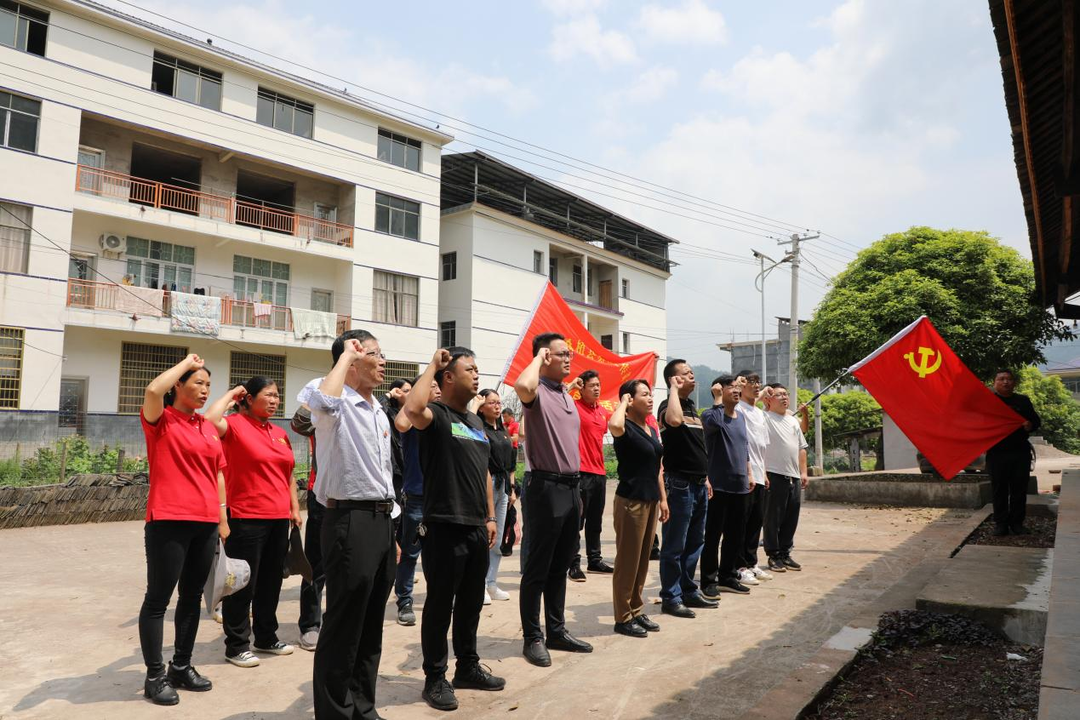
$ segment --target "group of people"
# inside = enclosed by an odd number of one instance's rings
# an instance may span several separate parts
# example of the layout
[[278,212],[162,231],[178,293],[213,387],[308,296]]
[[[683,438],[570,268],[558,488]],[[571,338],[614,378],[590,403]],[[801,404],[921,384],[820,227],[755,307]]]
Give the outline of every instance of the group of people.
[[[712,383],[713,406],[699,414],[692,398],[696,379],[687,362],[673,359],[662,371],[669,395],[654,415],[651,380],[631,378],[621,385],[614,411],[603,407],[599,374],[587,369],[568,384],[575,355],[562,335],[547,332],[531,338],[533,359],[513,385],[523,410],[520,427],[495,390],[480,389],[476,356],[465,347],[441,348],[418,379],[395,382],[383,399],[375,396],[385,377],[385,357],[373,334],[351,329],[333,341],[331,371],[302,389],[291,427],[311,442],[305,549],[314,574],[301,585],[300,647],[314,652],[313,689],[316,718],[376,718],[375,687],[381,655],[384,609],[393,590],[400,625],[414,625],[413,588],[416,563],[420,560],[427,590],[420,622],[425,702],[440,711],[458,708],[456,689],[501,691],[506,684],[479,661],[477,634],[483,604],[511,599],[498,583],[499,562],[513,544],[513,505],[520,498],[523,527],[518,598],[525,660],[541,668],[552,665],[551,651],[587,653],[594,649],[567,629],[565,614],[567,580],[583,582],[581,536],[589,572],[611,575],[615,633],[642,639],[661,627],[644,613],[643,592],[660,523],[661,613],[691,619],[697,609],[717,608],[722,591],[744,594],[774,573],[802,569],[791,556],[802,490],[807,485],[805,418],[790,414],[787,390],[777,383],[763,388],[754,372],[721,376]],[[279,639],[276,613],[291,528],[302,526],[289,437],[271,421],[281,402],[276,383],[258,376],[231,390],[200,412],[210,397],[210,370],[191,354],[148,385],[141,415],[150,466],[150,494],[146,518],[147,590],[139,620],[147,699],[166,705],[178,703],[177,689],[207,691],[212,684],[191,665],[201,594],[219,538],[227,555],[250,563],[250,583],[222,603],[226,659],[238,667],[255,667],[263,655],[287,655],[295,649]],[[612,435],[619,476],[613,506],[616,554],[613,565],[602,559],[600,537],[606,499],[605,434]],[[177,585],[175,654],[166,668],[162,658],[163,616]],[[523,444],[526,472],[519,485],[515,476],[518,444]],[[768,569],[757,563],[762,530]],[[449,632],[456,664],[449,681]]]

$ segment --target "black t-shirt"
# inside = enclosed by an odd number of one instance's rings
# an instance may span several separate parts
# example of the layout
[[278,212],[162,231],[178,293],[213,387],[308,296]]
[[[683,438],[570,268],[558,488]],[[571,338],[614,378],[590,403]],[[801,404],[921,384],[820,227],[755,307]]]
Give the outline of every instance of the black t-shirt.
[[489,425],[485,421],[484,428],[489,440],[491,450],[489,459],[488,468],[492,476],[495,491],[501,491],[509,495],[509,478],[515,468],[515,452],[510,436],[504,428],[499,428]]
[[667,424],[665,417],[668,404],[667,398],[659,405],[658,416],[664,449],[664,464],[666,472],[697,480],[706,477],[708,473],[707,456],[703,427],[693,400],[689,397],[681,400],[684,422],[680,427],[672,427]]
[[[1032,451],[1028,440],[1029,432],[1021,426],[1008,436],[993,446],[988,452],[992,454],[1019,454],[1026,455]],[[1027,396],[1015,393],[1009,396],[1003,396],[996,393],[994,395],[1026,420],[1032,423],[1033,431],[1038,430],[1041,425],[1041,419]]]
[[656,431],[651,428],[647,431],[628,418],[623,435],[614,438],[614,448],[618,464],[619,482],[615,493],[623,498],[645,501],[659,501],[658,475],[665,449],[656,435]]
[[434,416],[431,424],[423,430],[419,430],[419,453],[424,482],[424,521],[451,523],[474,526],[484,526],[487,515],[487,484],[490,444],[479,417],[471,412],[461,413],[439,402],[432,402],[428,406]]

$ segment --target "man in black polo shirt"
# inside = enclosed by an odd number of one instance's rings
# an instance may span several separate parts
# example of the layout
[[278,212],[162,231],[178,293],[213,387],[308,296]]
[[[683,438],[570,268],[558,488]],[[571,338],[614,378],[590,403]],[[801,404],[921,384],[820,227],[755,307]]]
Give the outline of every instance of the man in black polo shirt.
[[664,377],[669,389],[668,398],[659,405],[658,413],[664,450],[665,483],[670,511],[670,520],[662,526],[663,540],[660,558],[662,613],[691,619],[696,616],[692,608],[717,608],[719,602],[702,597],[694,577],[703,546],[707,505],[713,493],[708,477],[707,458],[703,427],[691,395],[696,386],[693,370],[683,358],[669,361],[664,369]]
[[994,535],[1024,534],[1028,532],[1023,524],[1026,513],[1026,499],[1032,449],[1027,436],[1041,426],[1041,419],[1027,396],[1015,392],[1015,376],[1011,370],[1002,369],[995,374],[993,389],[998,398],[1025,419],[1025,423],[1015,431],[986,451],[986,461],[992,484],[995,530]]
[[[468,404],[478,391],[478,372],[474,353],[464,347],[437,350],[433,360],[406,399],[404,410],[419,435],[419,455],[424,478],[424,519],[421,532],[421,559],[428,590],[421,621],[421,641],[425,676],[424,699],[433,709],[454,710],[459,706],[453,689],[503,690],[506,680],[491,675],[480,665],[477,650],[477,630],[483,602],[490,547],[494,545],[496,533],[492,485],[488,469],[490,447],[480,418],[468,410]],[[453,644],[457,663],[452,687],[445,677],[448,664],[447,635],[453,619]],[[442,402],[429,402],[433,378],[442,390]]]

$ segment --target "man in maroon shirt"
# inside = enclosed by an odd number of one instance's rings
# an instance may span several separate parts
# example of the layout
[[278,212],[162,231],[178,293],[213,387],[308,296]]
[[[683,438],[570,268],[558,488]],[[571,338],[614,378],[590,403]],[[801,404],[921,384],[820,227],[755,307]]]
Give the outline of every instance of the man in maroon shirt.
[[583,372],[571,386],[571,393],[577,390],[580,395],[575,404],[581,421],[579,444],[581,471],[579,488],[582,504],[577,551],[568,570],[569,579],[576,582],[584,582],[586,577],[581,568],[581,533],[585,535],[588,571],[596,573],[613,573],[613,568],[602,559],[600,539],[606,499],[606,473],[603,454],[603,439],[607,431],[607,424],[610,414],[599,403],[601,383],[598,373],[591,369]]

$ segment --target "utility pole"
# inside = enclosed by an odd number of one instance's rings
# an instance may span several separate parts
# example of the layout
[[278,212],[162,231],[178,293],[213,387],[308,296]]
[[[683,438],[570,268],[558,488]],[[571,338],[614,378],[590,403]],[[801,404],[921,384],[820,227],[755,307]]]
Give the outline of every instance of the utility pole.
[[[761,269],[755,280],[755,287],[759,290],[761,297],[761,341],[762,367],[760,376],[762,387],[767,383],[767,353],[766,330],[765,298],[764,287],[766,275],[781,263],[788,261],[789,256],[785,256],[780,261],[776,261],[764,254],[756,250],[752,250],[752,255],[760,261]],[[764,267],[767,259],[771,264],[768,268]]]
[[819,395],[821,388],[820,379],[813,380],[813,392],[817,398],[814,404],[814,439],[815,461],[814,465],[819,471],[818,475],[824,475],[823,462],[822,418],[821,403],[821,399]]
[[788,384],[789,394],[793,395],[797,406],[797,395],[798,385],[796,365],[797,361],[797,348],[799,328],[798,313],[798,278],[800,263],[800,243],[819,238],[820,234],[808,235],[801,235],[797,233],[793,233],[788,241],[777,241],[781,245],[791,244],[792,248],[789,255],[791,264],[791,298],[789,327],[790,333],[790,342],[788,377]]

